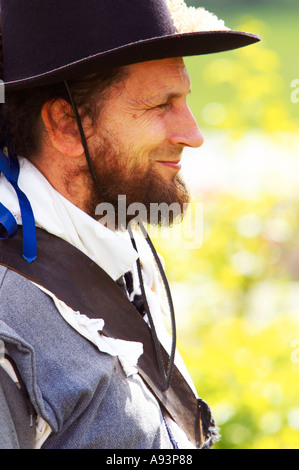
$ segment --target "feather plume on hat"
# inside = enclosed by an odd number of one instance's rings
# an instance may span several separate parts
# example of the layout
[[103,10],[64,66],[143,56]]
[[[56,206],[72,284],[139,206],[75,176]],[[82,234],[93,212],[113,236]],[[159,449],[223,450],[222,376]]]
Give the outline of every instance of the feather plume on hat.
[[166,0],[167,5],[169,9],[171,16],[178,33],[187,33],[203,31],[212,31],[229,30],[230,28],[226,27],[224,21],[220,19],[214,14],[208,11],[204,8],[188,7],[184,1],[185,0]]

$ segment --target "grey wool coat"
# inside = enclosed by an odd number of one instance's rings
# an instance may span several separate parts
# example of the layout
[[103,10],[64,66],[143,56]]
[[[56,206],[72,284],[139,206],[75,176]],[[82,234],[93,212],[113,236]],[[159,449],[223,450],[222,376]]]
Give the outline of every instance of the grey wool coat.
[[27,399],[0,367],[0,448],[13,449],[34,447],[34,426],[30,426],[30,413],[29,403],[34,407],[34,415],[39,415],[50,425],[52,432],[41,447],[47,449],[167,449],[174,448],[159,405],[138,374],[126,377],[117,357],[102,353],[70,326],[57,311],[52,299],[24,277],[0,265],[0,338],[4,343],[6,351],[15,363],[29,395]]

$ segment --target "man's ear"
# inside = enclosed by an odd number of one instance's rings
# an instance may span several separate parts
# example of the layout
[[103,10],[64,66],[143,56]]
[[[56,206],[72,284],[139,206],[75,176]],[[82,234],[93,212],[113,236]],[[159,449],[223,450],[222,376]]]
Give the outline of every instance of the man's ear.
[[81,156],[84,152],[76,121],[73,115],[73,110],[69,103],[62,99],[58,99],[53,101],[49,101],[44,104],[42,108],[41,115],[43,122],[53,147],[65,156],[76,157]]

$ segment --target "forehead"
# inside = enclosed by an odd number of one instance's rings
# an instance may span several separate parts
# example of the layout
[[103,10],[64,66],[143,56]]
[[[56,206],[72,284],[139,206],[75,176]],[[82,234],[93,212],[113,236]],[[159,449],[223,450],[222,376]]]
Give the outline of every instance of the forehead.
[[186,68],[182,58],[174,58],[172,59],[166,59],[150,61],[131,65],[127,67],[127,77],[125,83],[126,92],[145,94],[146,93],[152,94],[167,92],[179,95],[189,93],[190,89],[190,79]]

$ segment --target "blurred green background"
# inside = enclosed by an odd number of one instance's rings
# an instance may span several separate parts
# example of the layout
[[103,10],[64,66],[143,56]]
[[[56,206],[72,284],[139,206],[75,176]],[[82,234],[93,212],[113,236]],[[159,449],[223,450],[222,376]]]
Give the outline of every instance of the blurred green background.
[[[183,174],[193,193],[193,207],[201,205],[203,212],[203,241],[191,248],[186,242],[186,235],[154,240],[164,259],[173,294],[178,324],[178,347],[188,366],[199,393],[211,406],[222,437],[216,448],[229,449],[268,449],[299,448],[299,170],[299,4],[298,0],[202,1],[191,0],[187,5],[202,6],[214,13],[231,28],[260,34],[263,42],[235,51],[185,59],[192,81],[190,105],[205,137],[205,143],[201,149],[186,151],[183,161]],[[296,88],[291,87],[293,80],[298,80]]]

